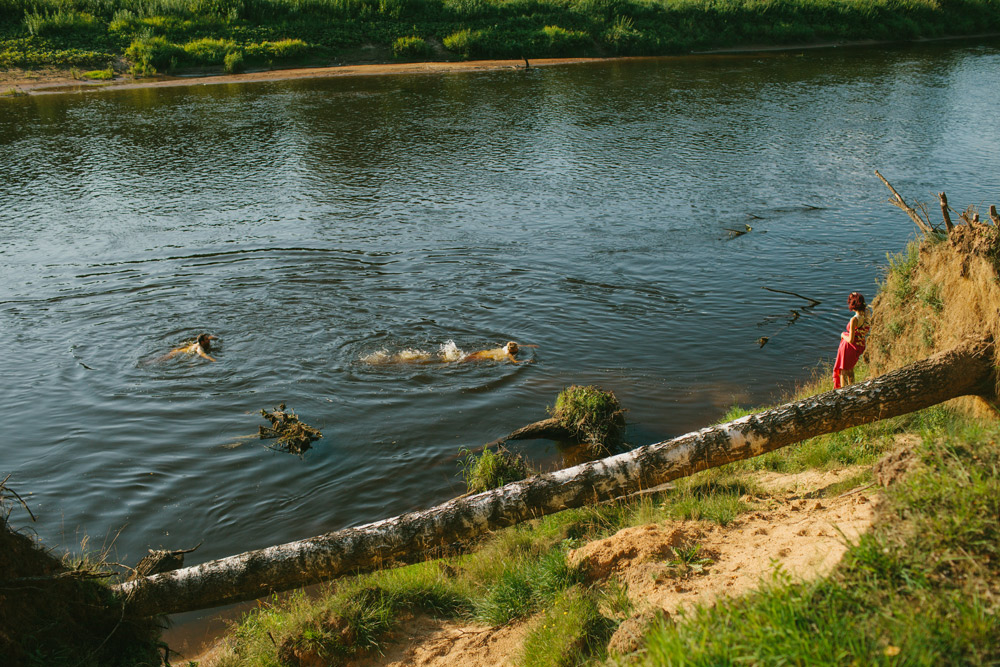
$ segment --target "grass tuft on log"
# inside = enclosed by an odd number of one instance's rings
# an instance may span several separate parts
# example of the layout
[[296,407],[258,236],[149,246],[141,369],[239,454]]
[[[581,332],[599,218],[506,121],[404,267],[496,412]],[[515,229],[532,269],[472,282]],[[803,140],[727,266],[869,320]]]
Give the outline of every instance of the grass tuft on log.
[[594,385],[582,386],[573,385],[563,390],[558,396],[554,407],[548,411],[568,431],[572,433],[588,446],[592,455],[601,456],[620,450],[624,446],[625,410],[613,392],[604,390]]

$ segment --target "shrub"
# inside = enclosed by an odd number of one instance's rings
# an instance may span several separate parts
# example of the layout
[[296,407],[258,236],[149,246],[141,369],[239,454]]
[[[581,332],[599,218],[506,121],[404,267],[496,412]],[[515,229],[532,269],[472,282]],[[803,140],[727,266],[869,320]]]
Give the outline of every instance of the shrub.
[[245,69],[243,51],[239,50],[228,52],[224,59],[224,67],[226,72],[233,73],[241,72]]
[[555,56],[584,51],[591,41],[590,37],[584,32],[569,30],[553,25],[542,28],[540,38],[542,50],[549,55]]
[[261,60],[271,60],[275,61],[295,59],[304,55],[309,51],[311,45],[300,39],[287,39],[274,42],[267,41],[247,45],[244,49],[244,54],[248,59]]
[[146,35],[135,39],[125,51],[125,58],[132,63],[132,73],[136,76],[151,76],[162,70],[168,69],[177,58],[183,56],[184,49],[162,37]]
[[444,38],[443,44],[446,49],[460,55],[465,58],[475,55],[479,55],[482,51],[482,46],[485,40],[485,33],[480,30],[463,29],[455,32]]
[[478,458],[472,451],[465,450],[466,455],[461,463],[467,488],[470,493],[476,493],[503,486],[511,482],[523,479],[529,475],[527,463],[521,455],[512,453],[503,447],[499,447],[495,452],[486,447]]
[[205,38],[189,42],[183,46],[183,51],[187,60],[201,64],[212,64],[219,65],[224,63],[228,54],[237,50],[236,44],[231,40]]
[[631,17],[623,16],[618,16],[615,20],[611,27],[606,30],[603,36],[604,43],[616,53],[621,54],[629,53],[633,52],[641,41],[643,36],[641,32],[634,27],[634,22]]
[[113,69],[110,67],[103,70],[95,70],[83,73],[81,77],[95,80],[111,80],[114,76]]
[[422,38],[415,36],[400,37],[393,43],[392,48],[393,56],[398,59],[422,59],[431,55],[432,50],[429,44]]

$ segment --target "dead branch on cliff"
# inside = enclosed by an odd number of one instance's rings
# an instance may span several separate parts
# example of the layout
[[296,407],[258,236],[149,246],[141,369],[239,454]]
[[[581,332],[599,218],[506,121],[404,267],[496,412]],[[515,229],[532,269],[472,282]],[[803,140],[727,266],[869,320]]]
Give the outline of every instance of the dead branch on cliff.
[[931,225],[927,216],[926,209],[921,205],[924,215],[923,219],[913,207],[911,207],[886,179],[876,169],[875,174],[891,192],[894,197],[888,202],[904,211],[925,235],[929,237],[937,234],[937,230]]
[[911,412],[963,395],[994,395],[994,347],[990,339],[976,339],[884,375],[662,442],[555,472],[542,474],[473,496],[453,500],[436,507],[298,541],[249,552],[121,584],[114,588],[133,612],[146,615],[176,613],[237,602],[385,566],[419,561],[441,553],[442,549],[460,548],[490,531],[549,514],[635,493],[700,471],[763,454],[812,437]]
[[954,227],[950,216],[948,203],[946,195],[943,191],[938,194],[943,219],[948,233],[952,231]]

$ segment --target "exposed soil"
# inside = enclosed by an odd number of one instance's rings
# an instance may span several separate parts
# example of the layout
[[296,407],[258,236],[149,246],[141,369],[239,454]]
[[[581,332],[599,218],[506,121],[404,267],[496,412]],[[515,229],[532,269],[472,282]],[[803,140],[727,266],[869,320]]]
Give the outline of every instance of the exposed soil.
[[[762,476],[762,484],[776,495],[763,501],[764,508],[744,515],[726,526],[690,521],[674,521],[625,529],[613,536],[587,545],[570,553],[571,561],[585,566],[594,578],[603,579],[614,575],[627,584],[629,595],[640,611],[645,607],[664,610],[672,615],[694,604],[709,604],[719,596],[737,596],[756,588],[778,568],[794,577],[809,578],[826,574],[839,562],[847,548],[847,542],[856,540],[870,525],[874,516],[873,503],[867,494],[859,493],[830,498],[807,498],[810,493],[848,477],[856,471],[849,469],[828,473],[809,472],[783,476],[772,474]],[[687,571],[672,564],[673,548],[700,545],[698,557],[711,559],[697,571]]]
[[349,663],[349,667],[375,666],[382,667],[434,666],[495,667],[499,665],[514,664],[509,658],[517,656],[529,627],[529,622],[513,623],[498,627],[479,624],[470,624],[429,618],[423,614],[406,620],[383,649],[383,654],[371,656]]

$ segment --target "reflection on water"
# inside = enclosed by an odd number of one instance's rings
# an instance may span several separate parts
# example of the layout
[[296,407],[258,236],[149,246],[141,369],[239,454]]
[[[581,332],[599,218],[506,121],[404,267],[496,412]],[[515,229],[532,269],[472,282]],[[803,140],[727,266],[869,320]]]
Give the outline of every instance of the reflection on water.
[[[461,492],[454,455],[544,416],[559,390],[570,384],[596,384],[615,391],[630,413],[629,441],[643,444],[697,428],[719,417],[730,404],[767,401],[833,358],[850,290],[873,293],[880,265],[913,234],[909,220],[890,207],[873,171],[877,167],[908,197],[923,200],[944,189],[955,203],[992,204],[1000,187],[998,110],[986,92],[1000,85],[1000,51],[987,45],[639,60],[533,70],[202,86],[0,100],[0,327],[4,340],[4,405],[9,419],[2,466],[19,492],[31,492],[38,532],[50,545],[117,533],[118,561],[134,562],[150,547],[181,548],[204,542],[192,562],[330,531],[440,502]],[[285,402],[325,436],[301,460],[256,446],[226,447],[257,427],[259,410]],[[189,358],[145,364],[205,331],[225,339],[215,363]],[[512,340],[539,344],[524,356],[534,363],[442,363]],[[561,457],[553,442],[534,441],[516,446],[541,468]],[[373,364],[398,354],[432,356],[434,364]]]

